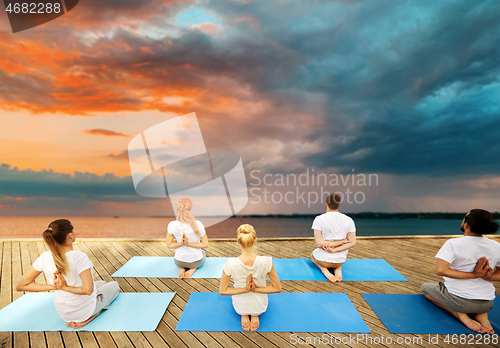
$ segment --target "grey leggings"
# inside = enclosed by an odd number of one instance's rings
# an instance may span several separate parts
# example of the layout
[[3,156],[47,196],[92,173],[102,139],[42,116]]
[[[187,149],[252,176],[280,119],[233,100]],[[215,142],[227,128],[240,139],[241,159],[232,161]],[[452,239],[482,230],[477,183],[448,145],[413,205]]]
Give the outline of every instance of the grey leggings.
[[190,269],[193,268],[199,268],[203,264],[206,257],[206,254],[204,250],[202,250],[203,257],[199,260],[192,262],[187,262],[176,260],[174,257],[174,262],[177,267],[182,268]]
[[98,313],[104,309],[108,309],[110,304],[118,295],[120,289],[118,284],[115,280],[107,283],[104,281],[95,281],[96,290],[97,292],[96,308],[92,316]]

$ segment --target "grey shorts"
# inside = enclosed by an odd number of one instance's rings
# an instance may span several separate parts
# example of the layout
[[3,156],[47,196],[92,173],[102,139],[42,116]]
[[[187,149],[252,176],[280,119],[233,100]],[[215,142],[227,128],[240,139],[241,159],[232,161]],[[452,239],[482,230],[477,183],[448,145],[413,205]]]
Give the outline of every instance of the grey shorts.
[[182,268],[190,269],[193,268],[197,268],[201,267],[204,262],[205,258],[206,258],[206,254],[204,250],[202,250],[203,257],[199,260],[192,262],[187,262],[176,260],[174,257],[174,262],[177,267]]
[[492,309],[494,301],[492,300],[473,300],[460,297],[450,293],[449,293],[443,282],[439,282],[439,284],[433,283],[426,283],[421,286],[421,290],[424,295],[428,295],[446,307],[457,312],[464,313],[486,313]]

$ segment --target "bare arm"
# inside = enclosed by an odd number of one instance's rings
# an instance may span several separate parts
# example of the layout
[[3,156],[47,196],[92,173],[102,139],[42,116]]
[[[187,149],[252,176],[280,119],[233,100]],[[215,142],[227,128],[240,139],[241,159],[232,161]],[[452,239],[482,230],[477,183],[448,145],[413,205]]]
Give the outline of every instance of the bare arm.
[[168,248],[173,249],[175,249],[183,245],[183,243],[176,242],[176,240],[174,243],[174,239],[173,235],[167,232],[166,243]]
[[347,235],[347,240],[348,242],[343,244],[339,246],[338,247],[325,249],[326,250],[332,253],[335,253],[340,251],[347,250],[355,246],[356,244],[356,237],[355,232],[349,232]]
[[68,286],[64,277],[60,273],[56,272],[55,277],[54,283],[56,287],[60,290],[66,291],[78,295],[91,295],[93,292],[94,284],[90,268],[81,272],[79,275],[82,281],[82,285],[79,287]]
[[16,291],[40,292],[54,290],[57,288],[53,285],[47,284],[39,284],[35,283],[35,280],[41,272],[37,271],[32,265],[25,273],[18,282],[16,286]]
[[[244,288],[235,288],[229,287],[230,276],[228,275],[223,271],[223,273],[221,279],[219,290],[219,294],[222,295],[235,295],[245,293],[250,291],[250,283],[252,282],[247,279],[247,286]],[[251,279],[251,275],[249,275],[249,279]]]
[[189,243],[191,242],[186,243],[186,245],[194,248],[207,248],[208,246],[208,238],[206,234],[201,237],[201,242],[195,243]]
[[318,248],[323,248],[323,246],[325,242],[323,239],[322,233],[320,230],[316,229],[314,229],[314,236],[317,249]]
[[335,241],[326,241],[330,247],[336,247],[350,242],[348,240],[346,237],[346,239]]
[[274,266],[273,264],[271,271],[268,273],[271,283],[269,286],[263,287],[255,287],[254,291],[252,292],[268,294],[275,293],[280,293],[282,289],[281,290],[281,286],[279,278],[275,270]]
[[496,281],[500,280],[500,269],[498,268],[494,269],[496,270],[490,269],[492,270],[488,271],[486,275],[482,277],[483,279],[491,281]]
[[478,261],[473,271],[471,272],[466,272],[455,270],[450,268],[450,263],[442,259],[437,259],[435,267],[435,273],[439,276],[445,276],[450,278],[459,279],[472,279],[479,278],[487,276],[489,270],[491,269],[486,258],[482,257]]
[[322,232],[320,230],[314,229],[314,234],[316,245],[317,247],[325,250],[329,247],[336,247],[347,243],[350,242],[346,239],[335,241],[327,241],[323,240]]

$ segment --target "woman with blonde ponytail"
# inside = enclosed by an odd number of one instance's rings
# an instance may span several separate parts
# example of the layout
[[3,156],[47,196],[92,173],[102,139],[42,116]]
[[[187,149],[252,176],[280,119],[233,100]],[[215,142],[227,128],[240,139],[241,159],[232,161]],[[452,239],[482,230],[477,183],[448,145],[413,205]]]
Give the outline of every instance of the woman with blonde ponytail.
[[[254,252],[254,247],[257,241],[256,233],[253,227],[247,223],[239,227],[237,231],[237,241],[241,249],[241,256],[229,259],[224,265],[219,290],[220,295],[232,295],[232,301],[234,309],[241,317],[241,321],[242,329],[246,331],[256,331],[259,326],[259,315],[266,311],[268,303],[267,294],[281,292],[281,287],[279,278],[272,263],[272,258],[265,256],[257,256]],[[234,279],[234,288],[229,287],[230,277]],[[267,275],[269,277],[271,284],[266,286],[267,282]]]
[[[49,226],[43,233],[43,239],[50,250],[41,254],[19,281],[16,287],[17,291],[39,292],[55,290],[54,299],[54,305],[61,319],[66,320],[67,326],[77,329],[86,325],[99,314],[102,309],[108,309],[110,304],[117,296],[119,292],[118,282],[93,281],[93,264],[83,252],[73,250],[73,244],[77,238],[70,220],[61,219],[51,222]],[[35,280],[43,271],[49,284],[36,284]]]
[[168,224],[166,242],[168,248],[175,249],[174,262],[179,269],[179,279],[185,279],[191,277],[197,268],[201,267],[204,262],[206,255],[203,249],[208,247],[208,239],[206,232],[202,223],[194,218],[191,212],[193,205],[192,201],[188,198],[181,198],[177,204],[177,219]]

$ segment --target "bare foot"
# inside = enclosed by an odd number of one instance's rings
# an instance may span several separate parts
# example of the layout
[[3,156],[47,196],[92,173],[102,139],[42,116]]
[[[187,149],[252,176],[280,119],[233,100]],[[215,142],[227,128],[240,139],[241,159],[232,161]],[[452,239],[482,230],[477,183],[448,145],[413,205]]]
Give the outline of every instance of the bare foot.
[[481,333],[485,333],[485,329],[478,321],[474,320],[467,316],[467,315],[468,314],[455,312],[456,314],[455,316],[467,327],[472,330]]
[[194,273],[196,269],[197,268],[193,268],[189,269],[189,270],[185,272],[183,280],[184,279],[186,279],[192,276]]
[[183,279],[185,274],[185,269],[183,268],[179,268],[179,272],[178,276],[179,274],[179,279]]
[[337,267],[334,271],[336,281],[341,282],[342,280],[342,273],[340,265],[339,267]]
[[241,321],[242,329],[245,331],[250,331],[251,324],[250,319],[248,315],[244,315],[241,317]]
[[78,329],[85,326],[86,325],[96,317],[100,313],[98,313],[86,320],[86,321],[77,323],[75,322],[71,322],[71,324],[74,324],[70,326],[74,329]]
[[489,322],[487,313],[481,313],[475,315],[474,319],[481,324],[485,331],[484,332],[488,334],[493,334],[495,333],[492,327],[490,322]]
[[333,283],[334,283],[338,280],[335,277],[327,268],[324,267],[321,269],[323,274],[324,274],[327,279]]
[[252,332],[257,330],[258,329],[260,324],[259,317],[257,316],[251,316],[251,330]]
[[65,324],[69,327],[73,328],[73,325],[76,323],[74,322],[68,322]]

